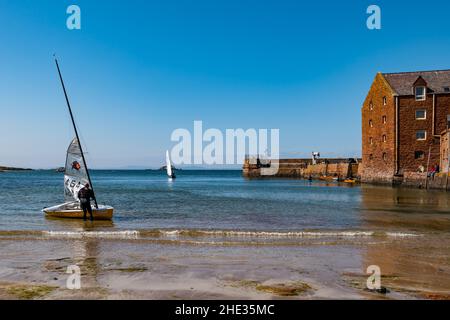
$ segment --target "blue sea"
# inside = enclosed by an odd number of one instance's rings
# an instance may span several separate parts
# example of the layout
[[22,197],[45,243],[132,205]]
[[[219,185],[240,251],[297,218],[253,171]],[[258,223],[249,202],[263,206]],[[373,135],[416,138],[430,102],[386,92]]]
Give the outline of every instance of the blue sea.
[[[115,208],[113,224],[109,227],[120,230],[138,229],[151,230],[214,230],[280,232],[299,232],[311,230],[336,230],[340,231],[369,230],[401,231],[410,230],[444,230],[450,226],[449,197],[448,193],[413,189],[397,189],[389,187],[364,186],[290,179],[245,179],[240,171],[224,170],[189,170],[179,171],[177,180],[169,181],[163,171],[92,170],[92,180],[99,203],[111,205]],[[70,229],[71,224],[45,218],[41,210],[45,207],[63,203],[63,174],[48,170],[0,173],[0,230],[53,230]]]

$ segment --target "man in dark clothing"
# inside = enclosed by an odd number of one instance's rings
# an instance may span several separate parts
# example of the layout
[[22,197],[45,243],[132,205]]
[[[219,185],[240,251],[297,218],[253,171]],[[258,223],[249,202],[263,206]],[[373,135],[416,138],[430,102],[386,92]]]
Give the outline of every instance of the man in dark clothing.
[[89,212],[91,221],[93,221],[93,216],[91,204],[91,199],[94,199],[94,195],[92,189],[91,191],[90,186],[91,185],[87,184],[78,192],[78,198],[80,201],[80,205],[82,210],[83,210],[84,215],[84,219],[86,222],[86,218],[87,212]]

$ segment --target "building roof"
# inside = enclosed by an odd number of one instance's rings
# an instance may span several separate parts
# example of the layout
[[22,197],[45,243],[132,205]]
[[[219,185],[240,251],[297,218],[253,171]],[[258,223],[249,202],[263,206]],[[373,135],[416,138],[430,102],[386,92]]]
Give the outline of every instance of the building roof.
[[383,73],[384,78],[386,79],[394,91],[399,95],[412,95],[413,91],[412,89],[415,82],[421,77],[426,81],[429,93],[450,93],[450,74],[450,70],[436,70],[434,71],[421,71],[413,72],[391,73]]

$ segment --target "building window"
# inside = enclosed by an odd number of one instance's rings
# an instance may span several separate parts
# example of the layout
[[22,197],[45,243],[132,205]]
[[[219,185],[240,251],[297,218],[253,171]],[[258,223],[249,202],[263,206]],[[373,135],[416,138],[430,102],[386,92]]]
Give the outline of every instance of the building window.
[[387,153],[384,152],[382,155],[383,160],[386,161],[387,159]]
[[387,136],[385,135],[382,136],[382,141],[385,142],[387,141]]
[[421,140],[426,140],[426,130],[420,130],[416,132],[416,140],[423,141]]
[[415,111],[415,116],[416,120],[425,120],[426,118],[426,110],[424,109],[420,109]]
[[373,110],[373,103],[371,100],[369,104],[369,109],[372,110]]
[[373,138],[371,137],[370,136],[369,141],[370,145],[374,144],[373,143]]
[[373,160],[373,154],[369,154],[369,160]]
[[422,101],[426,99],[426,87],[422,86],[417,86],[419,87],[415,87],[415,95],[416,101]]
[[387,118],[388,117],[384,116],[382,118],[382,123],[385,124],[387,123]]
[[372,127],[373,127],[373,121],[371,120],[369,120],[369,126]]
[[418,160],[423,160],[425,157],[425,153],[422,151],[415,151],[415,158],[416,160],[420,159]]
[[383,105],[386,106],[387,104],[387,98],[385,95],[383,98]]

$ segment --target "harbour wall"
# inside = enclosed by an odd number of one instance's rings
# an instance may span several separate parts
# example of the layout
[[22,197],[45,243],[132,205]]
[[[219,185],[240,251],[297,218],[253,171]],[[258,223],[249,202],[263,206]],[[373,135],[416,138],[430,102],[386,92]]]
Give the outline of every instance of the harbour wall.
[[393,184],[394,185],[408,187],[430,189],[444,190],[447,191],[450,187],[450,179],[447,173],[437,173],[434,175],[429,175],[425,173],[406,172],[400,177],[394,177]]
[[267,176],[262,175],[262,169],[276,163],[272,159],[271,162],[253,158],[246,158],[243,167],[243,176],[249,178],[254,178],[265,177],[306,179],[329,180],[335,179],[342,180],[349,178],[354,179],[359,182],[371,184],[417,188],[429,189],[446,190],[450,190],[450,178],[447,173],[437,173],[433,175],[425,173],[409,172],[405,172],[401,175],[390,174],[386,171],[382,176],[364,175],[363,164],[360,159],[320,159],[320,163],[313,164],[311,159],[283,159],[277,160],[279,169],[275,175]]
[[[312,163],[312,159],[283,159],[277,160],[278,164],[278,171],[273,177],[312,179],[335,178],[342,180],[349,178],[359,179],[359,163],[360,159],[334,159],[320,159],[320,163],[314,164]],[[261,169],[273,164],[275,160],[265,161],[253,158],[246,158],[243,167],[243,176],[251,178],[262,177]]]
[[359,170],[362,183],[381,185],[394,186],[429,189],[444,190],[450,190],[450,178],[447,172],[440,172],[433,175],[425,172],[416,172],[406,171],[400,174],[395,174],[388,170],[375,172],[370,172],[364,171],[363,164],[361,162]]

